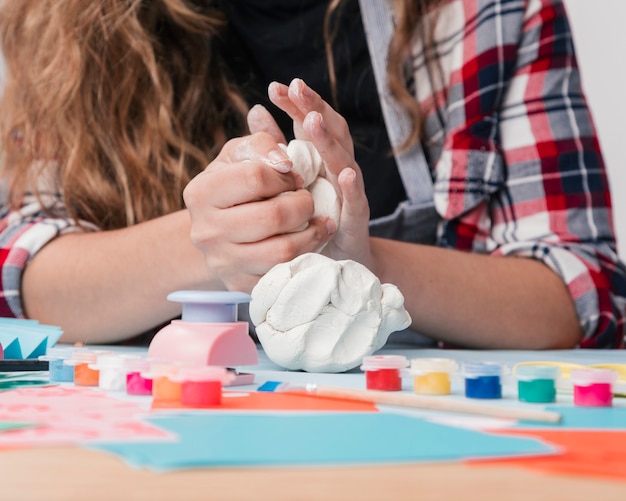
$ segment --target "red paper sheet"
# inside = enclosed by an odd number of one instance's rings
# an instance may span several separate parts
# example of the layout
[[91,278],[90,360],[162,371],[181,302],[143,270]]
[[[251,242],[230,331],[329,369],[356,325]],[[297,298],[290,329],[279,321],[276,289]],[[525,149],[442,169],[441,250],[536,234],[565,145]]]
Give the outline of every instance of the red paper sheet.
[[483,466],[503,463],[540,470],[550,473],[595,476],[626,482],[626,430],[551,430],[509,429],[497,431],[494,433],[535,437],[562,448],[564,453],[551,456],[506,459],[494,461],[473,461],[470,463]]

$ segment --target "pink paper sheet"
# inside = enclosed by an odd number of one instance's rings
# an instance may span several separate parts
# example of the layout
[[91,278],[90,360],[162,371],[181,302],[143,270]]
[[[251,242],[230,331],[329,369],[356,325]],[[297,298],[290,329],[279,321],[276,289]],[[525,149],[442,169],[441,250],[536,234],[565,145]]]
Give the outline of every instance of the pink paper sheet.
[[168,440],[176,440],[173,435],[142,420],[149,412],[137,402],[115,398],[102,391],[86,387],[59,387],[48,387],[26,388],[3,392],[0,396],[0,420],[37,423],[36,427],[13,431],[0,434],[0,448],[13,448],[46,445],[58,445],[109,440],[121,441]]

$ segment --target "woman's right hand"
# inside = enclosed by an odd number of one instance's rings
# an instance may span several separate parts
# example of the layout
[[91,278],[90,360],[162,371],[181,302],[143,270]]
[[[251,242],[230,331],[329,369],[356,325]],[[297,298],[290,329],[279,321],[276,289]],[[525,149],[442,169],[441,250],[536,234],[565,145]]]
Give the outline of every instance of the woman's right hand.
[[[191,240],[204,254],[209,269],[230,290],[250,292],[261,276],[278,263],[289,261],[303,253],[314,252],[329,240],[336,229],[332,221],[312,218],[314,206],[311,194],[303,188],[302,178],[291,171],[292,164],[285,152],[278,146],[278,138],[265,132],[257,133],[228,141],[214,161],[188,184],[183,193],[184,200],[191,216]],[[293,231],[308,222],[308,227],[302,231]]]

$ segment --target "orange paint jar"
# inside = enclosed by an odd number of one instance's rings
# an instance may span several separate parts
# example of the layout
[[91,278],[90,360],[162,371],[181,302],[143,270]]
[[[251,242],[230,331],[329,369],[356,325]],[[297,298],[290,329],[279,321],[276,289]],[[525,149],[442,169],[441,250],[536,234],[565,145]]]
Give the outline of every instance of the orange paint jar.
[[149,370],[140,374],[147,379],[152,379],[152,396],[154,402],[165,403],[179,403],[181,396],[181,383],[175,379],[180,367],[179,365],[167,362],[155,361],[151,361]]
[[108,352],[100,350],[77,349],[73,351],[70,359],[64,361],[65,364],[74,366],[74,384],[78,386],[99,386],[99,370],[92,367],[96,362],[98,355],[106,353]]

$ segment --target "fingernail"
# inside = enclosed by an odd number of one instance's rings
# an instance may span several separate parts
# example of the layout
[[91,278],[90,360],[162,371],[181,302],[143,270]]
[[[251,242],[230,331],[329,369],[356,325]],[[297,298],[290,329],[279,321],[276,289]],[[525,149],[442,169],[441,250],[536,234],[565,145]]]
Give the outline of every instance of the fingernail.
[[285,173],[290,171],[292,166],[291,160],[284,151],[280,150],[273,150],[268,153],[267,157],[272,167],[276,169],[277,171]]
[[323,117],[319,112],[318,114],[318,122],[320,127],[323,131],[327,131],[327,130]]
[[303,97],[309,97],[313,95],[309,87],[305,83],[302,79],[298,78],[294,78],[291,83],[290,86],[295,92],[298,96],[299,95]]
[[337,230],[337,226],[335,222],[331,217],[327,218],[325,223],[327,229],[328,235],[330,235],[334,234]]
[[268,93],[273,93],[278,96],[284,96],[287,94],[286,89],[284,86],[277,82],[271,82],[268,87]]

